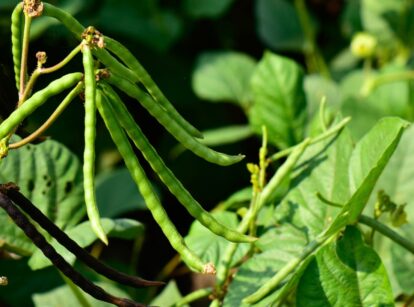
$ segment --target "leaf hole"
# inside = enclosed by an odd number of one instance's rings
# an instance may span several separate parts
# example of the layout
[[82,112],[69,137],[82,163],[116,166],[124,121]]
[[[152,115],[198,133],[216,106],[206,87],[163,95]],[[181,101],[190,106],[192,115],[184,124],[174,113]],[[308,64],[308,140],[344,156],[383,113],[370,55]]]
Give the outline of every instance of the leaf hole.
[[71,191],[73,187],[73,183],[71,181],[67,181],[69,182],[66,182],[64,190],[66,194],[70,193],[70,191]]
[[28,184],[27,188],[29,192],[32,192],[33,191],[35,186],[34,181],[30,179],[28,182]]

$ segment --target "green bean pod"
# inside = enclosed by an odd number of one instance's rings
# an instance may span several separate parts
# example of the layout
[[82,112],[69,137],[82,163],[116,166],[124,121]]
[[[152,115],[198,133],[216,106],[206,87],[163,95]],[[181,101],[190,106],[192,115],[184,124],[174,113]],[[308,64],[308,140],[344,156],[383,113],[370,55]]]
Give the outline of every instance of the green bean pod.
[[168,216],[161,204],[137,158],[126,135],[117,119],[113,116],[114,112],[101,91],[98,88],[96,101],[98,109],[109,131],[112,138],[124,160],[127,167],[140,192],[146,203],[149,210],[174,249],[180,254],[184,262],[192,269],[199,272],[205,272],[211,265],[202,263],[202,260],[187,247],[183,239]]
[[96,84],[92,52],[89,45],[84,41],[82,48],[84,73],[85,95],[85,126],[84,131],[85,141],[83,170],[84,180],[83,179],[84,187],[85,202],[88,216],[91,223],[92,228],[95,233],[107,246],[108,240],[101,224],[99,212],[96,201],[95,184],[95,149],[96,127],[96,103],[95,99],[96,91]]
[[139,88],[139,87],[125,79],[114,74],[110,74],[110,76],[107,80],[129,96],[138,100],[159,123],[184,146],[200,157],[212,163],[224,166],[230,165],[240,161],[245,157],[242,155],[232,156],[217,152],[200,143],[190,135],[176,122],[170,119],[167,112],[148,95]]
[[81,36],[85,29],[73,16],[61,9],[49,3],[43,2],[44,8],[43,6],[43,11],[42,15],[52,17],[58,20],[79,40],[81,39]]
[[48,86],[43,89],[38,91],[23,104],[18,108],[6,119],[0,124],[0,139],[2,139],[12,132],[22,121],[32,113],[39,107],[45,103],[49,98],[58,94],[71,87],[76,85],[82,79],[83,75],[82,73],[71,73],[51,82]]
[[159,88],[145,69],[129,50],[123,45],[117,41],[109,37],[105,37],[106,48],[120,58],[123,63],[129,67],[138,79],[138,81],[142,83],[154,99],[155,100],[162,105],[162,106],[178,124],[179,124],[190,134],[195,137],[199,138],[203,137],[202,133],[181,116],[170,101],[168,100]]
[[16,86],[17,90],[20,90],[20,68],[21,64],[22,42],[22,36],[23,12],[23,4],[22,2],[17,5],[13,11],[11,18],[11,31],[12,51],[14,67],[14,71]]
[[180,201],[191,215],[207,228],[216,234],[223,237],[232,242],[252,242],[257,239],[245,235],[230,229],[220,223],[195,200],[187,189],[182,184],[165,164],[154,148],[147,139],[138,125],[132,117],[116,92],[108,85],[101,83],[105,93],[114,111],[118,121],[123,126],[130,138],[141,152],[152,168],[174,196]]

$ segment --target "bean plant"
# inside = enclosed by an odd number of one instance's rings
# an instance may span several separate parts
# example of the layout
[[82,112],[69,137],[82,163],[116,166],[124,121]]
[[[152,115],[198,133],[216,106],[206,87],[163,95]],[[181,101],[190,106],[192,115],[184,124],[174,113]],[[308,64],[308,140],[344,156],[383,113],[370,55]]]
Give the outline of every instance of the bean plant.
[[[0,206],[5,211],[0,213],[0,252],[10,258],[30,257],[27,264],[34,271],[53,265],[66,285],[51,291],[33,295],[34,305],[103,306],[108,303],[118,306],[187,306],[197,301],[213,306],[378,306],[411,305],[414,297],[414,284],[411,279],[414,245],[412,241],[412,211],[410,204],[412,172],[410,160],[412,103],[407,103],[406,113],[386,112],[377,106],[396,83],[404,90],[412,91],[408,84],[413,72],[390,61],[390,54],[399,52],[401,62],[407,50],[396,46],[381,49],[379,35],[371,28],[352,37],[349,52],[355,63],[362,62],[363,70],[350,73],[342,82],[341,89],[334,83],[345,73],[327,64],[316,43],[315,30],[303,0],[273,2],[257,1],[257,11],[261,14],[278,11],[281,2],[301,29],[304,59],[309,75],[293,60],[267,50],[260,61],[238,52],[210,52],[200,56],[193,74],[193,89],[200,98],[214,102],[234,101],[246,116],[249,125],[232,126],[201,132],[180,114],[131,51],[93,26],[84,26],[69,13],[51,4],[38,0],[24,0],[15,7],[11,17],[11,36],[15,83],[18,94],[16,109],[0,123]],[[97,136],[100,121],[104,125],[125,166],[125,173],[135,184],[135,195],[141,197],[161,231],[177,254],[153,281],[115,269],[97,259],[101,249],[112,243],[111,237],[134,241],[133,262],[142,243],[143,224],[133,219],[101,217],[96,166]],[[147,138],[133,113],[136,106],[125,103],[127,99],[134,100],[179,142],[171,154],[176,157],[188,150],[210,163],[222,166],[244,163],[251,182],[208,212],[191,194],[167,165]],[[30,37],[34,22],[51,16],[75,37],[76,45],[58,64],[50,65],[46,52],[36,52],[36,68],[30,72]],[[79,99],[83,102],[84,142],[82,162],[59,142],[43,140],[42,136],[72,102]],[[187,236],[181,235],[175,222],[169,218],[163,202],[141,163],[141,156],[168,190],[194,219]],[[181,261],[193,276],[213,276],[208,287],[200,287],[182,295],[170,276]],[[254,161],[244,162],[244,154],[230,155],[216,151],[210,147],[240,141],[254,135],[261,141]],[[22,137],[17,136],[22,123],[38,109],[63,94],[64,98],[42,125]],[[11,287],[24,287],[24,280],[8,274],[0,277],[1,290]],[[294,43],[280,36],[275,42],[263,29],[262,37],[278,49]],[[40,90],[36,86],[39,79],[50,74],[56,78]],[[60,72],[77,61],[82,69],[59,76]],[[121,283],[132,288],[127,291],[120,288]],[[81,263],[96,273],[85,271]]]

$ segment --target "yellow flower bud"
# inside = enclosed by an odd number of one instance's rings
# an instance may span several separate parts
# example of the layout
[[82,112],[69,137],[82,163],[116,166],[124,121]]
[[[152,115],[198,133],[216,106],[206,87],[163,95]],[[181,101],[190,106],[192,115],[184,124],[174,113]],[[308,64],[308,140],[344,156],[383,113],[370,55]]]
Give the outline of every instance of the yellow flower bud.
[[356,34],[355,34],[352,40],[351,45],[351,51],[353,55],[359,58],[368,58],[373,56],[374,55],[377,44],[377,39],[373,36],[370,34],[364,32],[360,32]]

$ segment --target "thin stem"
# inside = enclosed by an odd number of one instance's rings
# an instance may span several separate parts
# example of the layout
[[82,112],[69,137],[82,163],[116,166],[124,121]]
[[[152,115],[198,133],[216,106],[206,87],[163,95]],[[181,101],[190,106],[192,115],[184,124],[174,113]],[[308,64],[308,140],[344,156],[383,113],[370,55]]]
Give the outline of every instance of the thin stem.
[[180,307],[185,305],[202,298],[209,296],[212,292],[212,288],[202,288],[204,289],[199,289],[187,295],[182,298],[172,306],[176,307]]
[[81,44],[80,44],[72,50],[62,61],[58,63],[53,66],[46,68],[41,67],[37,67],[35,71],[32,74],[19,100],[18,106],[19,106],[24,103],[29,96],[32,91],[35,84],[39,76],[55,72],[63,67],[75,57],[81,50]]
[[24,30],[23,35],[22,51],[21,58],[20,79],[20,87],[19,96],[21,97],[25,91],[26,78],[27,72],[27,64],[29,48],[30,32],[31,23],[32,19],[26,12],[25,14]]
[[77,86],[72,90],[55,110],[51,115],[38,129],[28,136],[21,140],[17,142],[13,143],[9,145],[9,149],[16,149],[21,147],[33,141],[45,132],[55,121],[62,113],[66,108],[73,100],[74,98],[82,92],[83,88],[83,82],[79,82]]
[[307,61],[308,67],[311,71],[317,71],[326,77],[330,79],[330,73],[327,65],[317,46],[316,41],[316,37],[315,28],[312,23],[305,4],[304,0],[295,0],[294,3],[305,38],[305,42],[304,51]]
[[319,117],[320,123],[324,132],[326,132],[327,128],[326,120],[325,116],[326,110],[326,96],[323,96],[320,103],[319,113]]
[[[334,126],[323,133],[314,138],[311,138],[310,141],[309,145],[312,145],[324,140],[334,135],[342,129],[351,119],[351,117],[346,117],[340,122]],[[294,149],[298,147],[301,143],[285,149],[276,153],[269,158],[269,162],[274,162],[280,159],[289,155]]]
[[86,307],[92,307],[92,306],[87,300],[83,294],[75,284],[68,278],[62,273],[59,270],[61,277],[70,289],[77,300],[79,304],[79,306]]
[[382,85],[395,82],[402,81],[410,80],[414,79],[414,71],[405,71],[401,72],[395,72],[377,76],[372,78],[368,78],[361,90],[362,94],[367,95],[373,91],[376,88]]
[[410,252],[414,254],[414,243],[404,237],[403,237],[393,230],[387,226],[380,222],[372,218],[365,215],[361,215],[359,219],[359,222],[368,226],[374,229],[378,232],[382,234],[401,246]]

